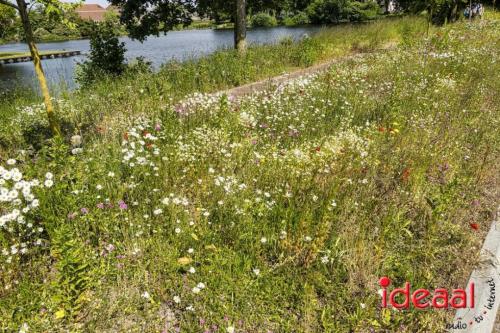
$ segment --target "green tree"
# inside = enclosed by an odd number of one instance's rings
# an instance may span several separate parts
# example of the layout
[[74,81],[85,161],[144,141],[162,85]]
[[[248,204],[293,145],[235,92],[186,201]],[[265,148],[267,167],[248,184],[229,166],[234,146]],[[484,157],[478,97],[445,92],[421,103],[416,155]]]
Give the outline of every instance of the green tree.
[[166,33],[179,25],[188,26],[192,21],[192,17],[195,11],[195,6],[194,1],[190,0],[110,0],[111,4],[120,7],[121,11],[120,21],[123,23],[131,38],[137,39],[143,41],[150,35],[154,35],[158,36],[161,32]]
[[455,21],[460,14],[461,10],[465,8],[468,4],[469,0],[419,0],[415,1],[411,0],[398,0],[397,3],[402,10],[413,13],[421,12],[425,10],[429,13],[430,22],[437,24],[442,24],[449,21]]
[[90,52],[89,59],[78,66],[77,71],[76,79],[79,84],[83,86],[88,86],[97,80],[105,76],[117,76],[123,73],[125,69],[125,44],[118,39],[119,32],[117,32],[115,24],[111,21],[105,21],[95,25],[90,37]]
[[314,0],[307,8],[306,10],[312,22],[317,23],[338,23],[344,21],[362,21],[372,19],[376,17],[380,9],[378,4],[373,1],[362,2],[358,1],[342,0]]
[[246,0],[236,0],[236,9],[234,34],[235,44],[235,48],[241,53],[245,52],[246,48],[246,23],[247,25],[246,18]]
[[4,5],[0,4],[0,39],[8,39],[12,38],[15,31],[16,13],[15,9],[9,6]]

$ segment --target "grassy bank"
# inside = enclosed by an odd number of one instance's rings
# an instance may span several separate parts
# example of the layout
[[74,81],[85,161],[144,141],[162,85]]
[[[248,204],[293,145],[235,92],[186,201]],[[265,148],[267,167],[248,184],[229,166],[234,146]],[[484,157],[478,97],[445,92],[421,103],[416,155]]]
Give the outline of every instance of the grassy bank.
[[[136,104],[138,92],[145,91],[157,100],[161,97],[178,101],[186,95],[196,92],[212,92],[275,76],[298,68],[302,68],[337,57],[362,51],[371,51],[398,43],[404,38],[410,39],[424,36],[426,29],[426,21],[421,18],[408,18],[406,19],[391,19],[363,24],[326,28],[318,34],[299,43],[286,39],[276,45],[254,46],[249,49],[245,56],[240,56],[232,49],[222,50],[204,58],[179,62],[171,61],[164,65],[158,73],[139,73],[135,71],[119,79],[115,78],[104,79],[87,91],[63,93],[63,97],[97,110],[113,105],[119,107],[115,102],[121,105],[126,102]],[[19,89],[14,94],[4,91],[4,103],[0,103],[0,119],[5,119],[17,113],[18,106],[40,103],[40,99],[29,90]],[[143,105],[134,107],[134,112],[144,112]],[[63,117],[67,112],[62,109],[58,113]],[[5,135],[7,130],[0,134],[0,143]],[[83,121],[95,122],[93,116]],[[18,136],[9,136],[8,141]],[[130,86],[134,92],[130,94]]]
[[[297,44],[289,42],[250,49],[243,58],[227,50],[197,61],[167,64],[157,74],[141,73],[100,83],[91,89],[62,96],[57,102],[68,141],[44,141],[45,117],[42,108],[21,92],[3,97],[0,112],[3,116],[0,178],[4,178],[0,213],[7,214],[1,230],[0,319],[2,330],[18,330],[25,323],[31,331],[132,332],[440,332],[451,319],[452,311],[396,311],[380,307],[378,278],[389,275],[396,287],[409,280],[414,288],[456,288],[464,285],[498,201],[499,151],[499,24],[498,20],[436,28],[425,38],[425,22],[409,19],[328,31]],[[329,70],[240,100],[209,93],[359,50],[370,50],[398,41],[398,49],[359,56],[332,66]]]

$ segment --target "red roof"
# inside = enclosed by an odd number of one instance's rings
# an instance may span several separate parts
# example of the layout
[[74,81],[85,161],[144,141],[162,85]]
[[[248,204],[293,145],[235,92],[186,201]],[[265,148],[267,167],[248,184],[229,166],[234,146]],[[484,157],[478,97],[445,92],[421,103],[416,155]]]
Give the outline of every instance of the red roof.
[[[106,9],[101,6],[97,4],[83,4],[78,7],[75,11],[82,19],[87,19],[100,22],[104,20],[104,16],[107,11],[107,9]],[[113,7],[112,10],[116,10]]]

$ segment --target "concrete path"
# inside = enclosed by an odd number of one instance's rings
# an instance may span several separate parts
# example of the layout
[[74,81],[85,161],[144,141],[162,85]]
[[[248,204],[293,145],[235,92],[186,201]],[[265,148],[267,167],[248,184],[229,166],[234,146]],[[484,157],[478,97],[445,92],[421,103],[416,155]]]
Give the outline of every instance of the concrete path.
[[476,268],[472,273],[467,285],[474,283],[475,287],[475,304],[474,308],[459,309],[455,316],[453,325],[455,326],[449,331],[456,333],[483,333],[500,332],[500,328],[499,323],[495,323],[498,315],[498,310],[500,302],[500,206],[496,217],[492,223],[481,250],[479,260]]
[[[342,57],[323,63],[315,65],[278,76],[236,87],[220,92],[220,93],[235,97],[241,97],[260,91],[266,90],[272,87],[293,79],[303,76],[324,71],[336,63],[340,63],[357,57],[361,57],[370,53],[358,53]],[[375,52],[386,51],[389,49],[383,49],[382,50],[378,50]]]

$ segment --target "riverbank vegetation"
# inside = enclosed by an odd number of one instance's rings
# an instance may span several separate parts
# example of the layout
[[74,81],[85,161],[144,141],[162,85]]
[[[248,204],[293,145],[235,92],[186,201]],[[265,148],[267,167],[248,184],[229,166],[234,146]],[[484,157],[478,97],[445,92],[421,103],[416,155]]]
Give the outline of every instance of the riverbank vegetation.
[[[378,278],[388,275],[397,287],[408,281],[416,288],[463,288],[498,201],[499,150],[499,19],[429,28],[424,18],[404,18],[330,30],[297,43],[287,40],[272,46],[250,47],[244,55],[228,49],[198,60],[165,64],[157,74],[144,70],[106,79],[80,91],[64,94],[54,100],[64,136],[51,139],[43,105],[21,90],[0,95],[0,193],[0,324],[3,330],[55,331],[200,332],[367,332],[371,331],[440,332],[454,315],[447,311],[396,311],[380,307]],[[340,61],[324,71],[239,99],[214,92],[354,52],[376,50]]]
[[[353,1],[325,0],[303,1],[274,1],[266,2],[249,0],[248,4],[247,23],[249,27],[269,27],[279,25],[293,26],[311,24],[334,24],[342,22],[365,21],[381,18],[390,9],[388,1]],[[48,14],[43,6],[36,6],[30,9],[30,16],[36,41],[41,42],[47,42],[86,38],[90,38],[95,22],[80,18],[73,7],[66,8],[63,13],[56,15]],[[180,24],[172,26],[173,30],[188,29],[225,28],[233,28],[234,17],[233,8],[234,4],[230,1],[211,1],[199,0],[197,11],[201,18],[196,18],[187,27]],[[24,40],[24,32],[20,21],[14,9],[0,3],[0,42],[18,42]],[[452,19],[450,12],[458,15],[467,3],[457,0],[437,1],[434,13],[438,21],[443,21],[445,17]],[[428,9],[426,1],[395,1],[392,9],[401,12],[420,12]],[[126,35],[126,30],[119,20],[118,13],[109,10],[105,15],[105,21],[113,24],[119,34]]]

